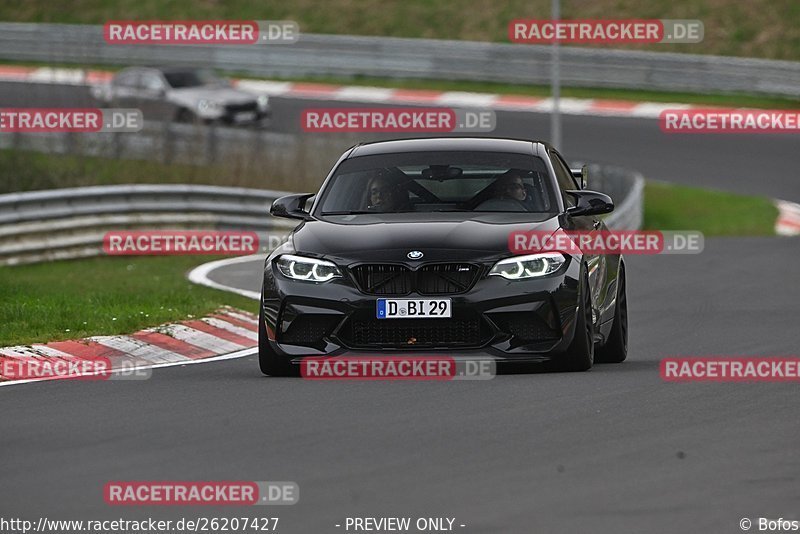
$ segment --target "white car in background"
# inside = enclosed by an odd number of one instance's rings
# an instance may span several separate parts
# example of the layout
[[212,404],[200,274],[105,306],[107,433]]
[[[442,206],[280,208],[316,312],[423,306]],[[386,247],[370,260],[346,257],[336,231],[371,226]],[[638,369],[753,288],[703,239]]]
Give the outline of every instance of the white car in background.
[[165,68],[133,67],[118,72],[108,84],[91,88],[92,96],[106,107],[131,108],[140,109],[146,119],[185,122],[221,123],[230,125],[247,124],[264,125],[271,114],[267,95],[258,95],[233,87],[228,80],[218,77],[211,70],[186,68]]

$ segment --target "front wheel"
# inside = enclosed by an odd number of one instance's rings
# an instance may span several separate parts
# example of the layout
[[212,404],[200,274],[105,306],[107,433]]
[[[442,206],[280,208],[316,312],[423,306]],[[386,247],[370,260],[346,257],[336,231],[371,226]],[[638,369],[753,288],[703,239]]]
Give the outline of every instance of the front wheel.
[[557,365],[558,370],[565,371],[586,371],[592,368],[594,360],[594,325],[592,315],[591,297],[588,276],[585,275],[579,294],[580,302],[576,316],[576,324],[572,342],[564,355]]
[[618,277],[616,303],[614,317],[612,327],[607,341],[604,346],[600,347],[597,352],[597,361],[603,363],[621,363],[626,359],[628,346],[628,317],[626,291],[626,280],[624,267],[621,263]]
[[259,310],[259,329],[258,340],[259,364],[261,372],[265,375],[276,377],[299,376],[298,369],[284,357],[276,353],[272,348],[269,343],[264,319],[263,308]]
[[191,124],[196,123],[198,119],[196,115],[186,108],[179,108],[176,112],[174,117],[174,121],[179,123],[186,124]]

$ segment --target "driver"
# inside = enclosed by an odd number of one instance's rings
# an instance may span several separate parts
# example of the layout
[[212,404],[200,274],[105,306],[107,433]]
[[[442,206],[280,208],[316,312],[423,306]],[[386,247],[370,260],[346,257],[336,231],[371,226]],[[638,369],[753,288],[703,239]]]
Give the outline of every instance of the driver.
[[404,200],[402,192],[399,184],[382,174],[378,174],[369,180],[367,188],[367,209],[384,212],[388,212],[400,210],[407,202],[407,196]]

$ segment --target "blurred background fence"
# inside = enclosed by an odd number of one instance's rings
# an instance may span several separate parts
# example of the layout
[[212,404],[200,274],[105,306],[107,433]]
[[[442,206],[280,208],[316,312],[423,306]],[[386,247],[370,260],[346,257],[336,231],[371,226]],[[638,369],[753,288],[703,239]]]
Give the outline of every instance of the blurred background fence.
[[[164,64],[209,67],[232,73],[270,77],[359,76],[480,81],[540,85],[549,84],[551,55],[549,46],[381,37],[303,34],[296,44],[259,46],[211,45],[194,46],[108,45],[103,40],[102,25],[0,23],[0,59],[33,62],[119,66]],[[800,62],[670,53],[595,49],[562,46],[560,72],[564,86],[712,93],[744,93],[800,97]]]

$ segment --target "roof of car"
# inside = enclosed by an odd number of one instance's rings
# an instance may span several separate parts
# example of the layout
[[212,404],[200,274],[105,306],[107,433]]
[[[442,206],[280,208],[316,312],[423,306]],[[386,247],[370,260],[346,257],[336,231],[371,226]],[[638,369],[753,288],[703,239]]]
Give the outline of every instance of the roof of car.
[[540,141],[516,139],[483,137],[442,137],[438,138],[418,138],[371,142],[357,145],[349,155],[349,157],[355,157],[404,152],[443,151],[476,151],[511,152],[531,155],[537,152],[535,145],[546,144]]

